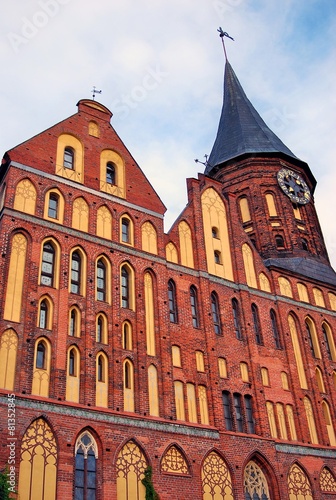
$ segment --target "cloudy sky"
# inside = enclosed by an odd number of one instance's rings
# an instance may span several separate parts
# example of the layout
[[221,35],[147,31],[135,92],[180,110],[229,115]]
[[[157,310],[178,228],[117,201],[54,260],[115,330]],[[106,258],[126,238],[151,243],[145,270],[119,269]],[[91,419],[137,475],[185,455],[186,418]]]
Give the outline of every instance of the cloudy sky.
[[2,72],[0,83],[0,154],[76,112],[78,99],[90,98],[93,85],[103,93],[96,98],[113,112],[112,124],[149,179],[167,208],[166,223],[167,230],[186,204],[185,178],[195,176],[201,167],[193,161],[210,153],[216,134],[222,101],[223,68],[224,64],[222,46],[216,30],[220,26],[236,40],[226,42],[229,59],[247,95],[268,125],[297,156],[308,163],[318,181],[315,201],[332,262],[336,267],[336,108],[336,2],[331,0],[97,0],[16,0],[2,4],[0,24],[0,56]]

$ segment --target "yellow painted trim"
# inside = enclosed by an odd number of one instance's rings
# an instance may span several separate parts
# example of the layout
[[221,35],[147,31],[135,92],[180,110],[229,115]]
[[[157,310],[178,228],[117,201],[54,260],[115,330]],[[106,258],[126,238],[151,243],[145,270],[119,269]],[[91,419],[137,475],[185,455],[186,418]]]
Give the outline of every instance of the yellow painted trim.
[[322,373],[319,367],[316,367],[315,370],[315,376],[316,380],[319,390],[321,393],[325,393],[326,392]]
[[155,228],[151,222],[148,221],[141,225],[142,245],[142,250],[153,254],[157,255],[158,251],[157,246],[157,233]]
[[319,345],[318,338],[314,321],[308,316],[305,319],[305,323],[308,325],[310,333],[311,333],[311,337],[314,349],[315,357],[319,359],[322,359],[320,347]]
[[75,246],[77,247],[72,248],[70,252],[69,263],[69,278],[68,289],[70,294],[71,292],[71,272],[72,254],[77,251],[80,255],[81,260],[80,265],[80,293],[77,295],[86,296],[87,276],[87,256],[86,254],[80,246]]
[[226,359],[224,358],[219,357],[218,360],[218,366],[219,374],[220,378],[227,378],[227,366]]
[[[96,406],[101,407],[108,407],[108,387],[109,383],[108,376],[108,359],[105,353],[101,351],[97,353],[96,360]],[[98,380],[98,363],[100,356],[103,360],[103,380],[101,381]]]
[[325,303],[323,293],[319,288],[313,287],[313,293],[316,305],[321,307],[325,307]]
[[41,285],[41,276],[42,264],[43,250],[44,244],[49,243],[53,246],[55,251],[54,272],[54,279],[53,286],[49,288],[54,288],[58,289],[59,287],[60,265],[60,261],[61,249],[59,244],[55,239],[51,237],[46,237],[41,243],[40,259],[39,270],[39,283],[42,287],[47,285]]
[[264,386],[268,386],[270,385],[269,378],[269,373],[267,368],[266,367],[262,367],[261,369],[261,373],[262,383]]
[[158,382],[158,376],[156,367],[152,363],[148,368],[148,383],[149,405],[149,414],[152,416],[159,416],[159,405]]
[[195,353],[196,361],[196,368],[198,372],[204,372],[204,355],[202,351],[198,351],[198,349]]
[[122,270],[124,267],[127,269],[129,278],[129,283],[128,281],[129,289],[129,308],[127,309],[134,310],[135,310],[135,306],[136,302],[135,297],[135,275],[133,267],[127,262],[123,262],[120,266],[120,307],[122,307],[122,285],[121,287],[122,279]]
[[309,303],[309,299],[308,292],[306,285],[305,285],[301,283],[297,283],[297,288],[300,300],[300,301],[304,302]]
[[95,137],[99,138],[100,134],[99,125],[94,121],[90,121],[88,127],[88,131],[89,135]]
[[307,422],[309,430],[311,441],[312,444],[318,444],[318,440],[315,422],[312,405],[310,400],[308,397],[304,397],[304,405],[306,414]]
[[298,373],[301,389],[308,389],[308,387],[304,367],[300,346],[297,332],[296,325],[294,318],[290,314],[288,317],[288,322],[290,330],[291,336],[294,352]]
[[10,259],[8,275],[4,310],[3,319],[16,322],[20,322],[21,316],[23,286],[25,278],[25,271],[27,248],[28,244],[27,239],[22,233],[18,233],[13,236],[11,243]]
[[[120,155],[112,150],[106,149],[101,152],[100,161],[100,190],[110,194],[118,197],[125,198],[126,187],[125,186],[125,168],[124,161]],[[116,184],[113,185],[106,182],[106,166],[108,162],[112,162],[115,166]]]
[[[70,134],[61,134],[58,138],[56,160],[56,174],[65,178],[76,182],[83,183],[84,181],[84,149],[82,144],[80,140]],[[74,151],[74,167],[75,168],[71,169],[64,167],[64,151],[66,147],[71,147]]]
[[254,288],[258,288],[257,283],[255,270],[253,254],[252,250],[248,244],[244,243],[242,246],[242,251],[244,266],[246,281],[248,286]]
[[280,294],[288,297],[293,298],[293,296],[291,284],[289,280],[287,278],[279,276],[278,281],[280,289]]
[[248,201],[246,197],[243,197],[239,199],[239,204],[242,221],[244,223],[251,221],[251,217],[249,207]]
[[13,391],[15,386],[16,364],[17,359],[18,337],[15,331],[12,328],[5,330],[1,336],[0,343],[0,388],[9,390]]
[[[128,321],[124,321],[122,325],[122,348],[126,350],[132,350],[133,346],[132,331],[132,326],[130,322]],[[124,329],[126,325],[127,327],[127,338],[125,339]]]
[[178,263],[178,254],[176,246],[171,242],[169,242],[166,246],[166,260],[170,262]]
[[266,405],[267,413],[269,425],[270,429],[271,437],[276,438],[277,438],[277,429],[275,420],[274,407],[272,402],[268,401],[267,400]]
[[293,408],[291,405],[287,404],[286,406],[286,410],[288,421],[290,432],[291,439],[294,441],[297,441],[297,435],[295,426],[295,422]]
[[322,324],[325,328],[326,333],[329,345],[332,361],[336,361],[336,349],[334,340],[333,333],[330,326],[329,325],[325,320]]
[[154,299],[153,280],[151,274],[147,271],[144,276],[145,300],[145,307],[146,329],[146,340],[147,354],[152,356],[156,356],[155,339],[155,332],[154,309]]
[[283,405],[282,403],[276,403],[277,415],[279,424],[280,436],[281,439],[288,440],[288,436],[286,426],[284,410]]
[[205,425],[209,425],[209,416],[208,407],[207,396],[206,387],[202,385],[198,385],[198,399],[199,403],[200,415],[201,424]]
[[282,388],[285,390],[289,390],[289,385],[288,374],[286,372],[282,371],[281,374],[281,378]]
[[[45,196],[44,209],[44,216],[43,214],[44,219],[51,221],[51,222],[63,224],[64,218],[64,209],[65,205],[64,198],[61,192],[57,188],[53,188],[53,189],[48,190]],[[53,218],[48,216],[49,203],[50,195],[55,193],[58,197],[57,218]]]
[[173,366],[177,367],[181,367],[181,351],[179,346],[173,345],[171,349],[172,349],[172,362]]
[[[128,359],[126,359],[123,364],[123,376],[124,398],[124,411],[134,412],[135,411],[134,400],[134,370],[133,363]],[[126,370],[128,365],[129,367],[129,380],[130,388],[126,387],[126,375],[125,377]]]
[[[99,302],[106,302],[110,304],[111,304],[111,264],[109,260],[103,255],[99,255],[101,256],[98,256],[95,262],[95,300]],[[105,266],[106,272],[106,278],[105,282],[106,290],[106,300],[104,301],[98,301],[97,294],[97,264],[99,260],[102,260]]]
[[270,217],[275,216],[277,216],[277,212],[275,202],[274,195],[271,193],[266,193],[265,197],[268,209],[269,215]]
[[187,391],[187,400],[188,414],[188,418],[189,422],[196,423],[198,422],[197,415],[196,402],[196,398],[195,385],[191,383],[187,383],[186,385]]
[[84,232],[88,232],[89,224],[89,205],[83,197],[78,197],[73,201],[72,214],[72,226],[73,228]]
[[336,446],[336,438],[329,407],[328,403],[326,401],[322,401],[322,410],[326,426],[330,444],[330,446]]
[[[66,387],[66,401],[75,402],[79,403],[80,385],[80,352],[76,346],[73,345],[69,347],[67,354]],[[70,353],[72,350],[75,354],[75,375],[69,375],[70,359]]]
[[54,307],[52,299],[47,295],[42,295],[44,296],[41,296],[38,303],[38,307],[37,322],[36,326],[39,327],[40,311],[40,309],[42,301],[46,301],[47,303],[47,322],[46,329],[51,330],[52,330],[53,322]]
[[79,338],[81,335],[81,312],[78,306],[74,305],[69,309],[68,318],[68,334],[70,335],[71,315],[72,311],[75,311],[76,316],[75,323],[75,334],[72,336]]
[[180,381],[174,381],[175,406],[176,410],[176,419],[178,420],[185,421],[185,413],[184,400],[183,383]]
[[180,245],[181,263],[183,265],[194,269],[193,245],[192,240],[192,235],[190,227],[185,221],[181,221],[178,226],[179,238]]
[[96,235],[109,240],[113,239],[112,238],[112,214],[111,212],[106,205],[102,205],[104,206],[99,207],[97,211],[97,216]]
[[15,192],[14,205],[14,209],[19,211],[33,215],[35,214],[35,211],[37,195],[36,189],[33,183],[27,177],[18,182]]
[[267,276],[262,272],[260,273],[259,274],[259,279],[260,289],[267,292],[271,292],[270,282]]
[[[34,395],[49,397],[50,366],[51,364],[51,347],[50,343],[48,339],[44,337],[39,337],[35,343],[34,354],[33,374],[32,389],[31,393]],[[36,367],[37,347],[42,341],[46,347],[45,353],[46,363],[46,367],[42,369]]]

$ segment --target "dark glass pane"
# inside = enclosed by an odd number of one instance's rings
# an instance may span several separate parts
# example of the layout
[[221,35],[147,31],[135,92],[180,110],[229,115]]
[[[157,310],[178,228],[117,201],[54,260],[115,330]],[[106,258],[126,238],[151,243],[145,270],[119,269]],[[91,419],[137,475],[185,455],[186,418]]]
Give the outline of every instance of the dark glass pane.
[[332,360],[331,351],[328,337],[325,325],[323,323],[322,328],[323,336],[328,356],[329,359]]
[[274,340],[276,347],[276,348],[280,349],[281,347],[280,338],[276,320],[276,318],[275,314],[273,310],[272,309],[270,313],[271,319],[272,328],[273,332]]
[[124,267],[123,266],[121,275],[122,285],[122,307],[125,308],[129,308],[129,274],[126,268]]
[[53,194],[51,194],[49,198],[48,213],[48,217],[57,219],[58,205],[58,196]]
[[122,220],[122,241],[128,243],[129,241],[129,220],[124,218]]
[[240,316],[239,307],[238,303],[236,299],[232,299],[232,308],[233,314],[234,326],[236,337],[237,339],[241,340],[242,338],[241,326],[240,321]]
[[115,166],[112,164],[114,163],[108,162],[106,168],[106,183],[114,185],[115,183]]
[[70,148],[65,148],[64,153],[63,166],[66,168],[73,169],[74,165],[74,153],[72,149]]
[[40,342],[38,345],[37,349],[36,362],[36,368],[40,369],[44,369],[45,367],[45,346],[43,342]]
[[174,323],[178,322],[177,321],[177,312],[176,297],[175,286],[171,279],[168,283],[168,289],[169,307],[170,321]]
[[195,288],[191,286],[190,291],[190,301],[191,305],[192,321],[193,327],[198,328],[199,326],[198,308],[197,299],[197,292]]
[[242,432],[243,432],[243,418],[241,406],[241,396],[238,394],[234,394],[234,407],[235,411],[236,423],[237,431]]
[[252,304],[251,308],[252,312],[253,322],[255,336],[256,342],[257,344],[262,345],[262,339],[260,326],[259,319],[258,310],[256,305],[254,304]]

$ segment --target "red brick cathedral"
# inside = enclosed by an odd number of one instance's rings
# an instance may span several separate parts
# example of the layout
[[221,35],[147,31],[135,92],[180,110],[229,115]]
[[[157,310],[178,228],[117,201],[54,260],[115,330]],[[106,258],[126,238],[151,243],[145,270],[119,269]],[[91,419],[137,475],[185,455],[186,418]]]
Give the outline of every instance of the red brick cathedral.
[[166,235],[163,224],[165,206],[110,123],[112,113],[101,103],[85,99],[78,102],[78,112],[5,153],[0,172],[0,234],[1,254],[0,331],[1,443],[0,468],[20,500],[139,500],[159,498],[163,500],[307,500],[336,498],[336,439],[335,435],[336,383],[336,275],[330,265],[314,205],[315,179],[308,165],[294,155],[266,125],[245,94],[230,64],[226,61],[223,105],[217,135],[204,172],[187,181],[188,203]]

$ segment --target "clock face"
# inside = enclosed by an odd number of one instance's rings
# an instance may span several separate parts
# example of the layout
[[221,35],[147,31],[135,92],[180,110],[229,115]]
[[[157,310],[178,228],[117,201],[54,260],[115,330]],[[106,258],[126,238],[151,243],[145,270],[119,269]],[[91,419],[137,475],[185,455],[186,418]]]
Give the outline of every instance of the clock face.
[[277,175],[278,182],[281,188],[284,192],[294,203],[301,204],[306,204],[310,201],[311,197],[310,191],[305,181],[301,178],[299,174],[291,170],[286,168],[282,168]]

